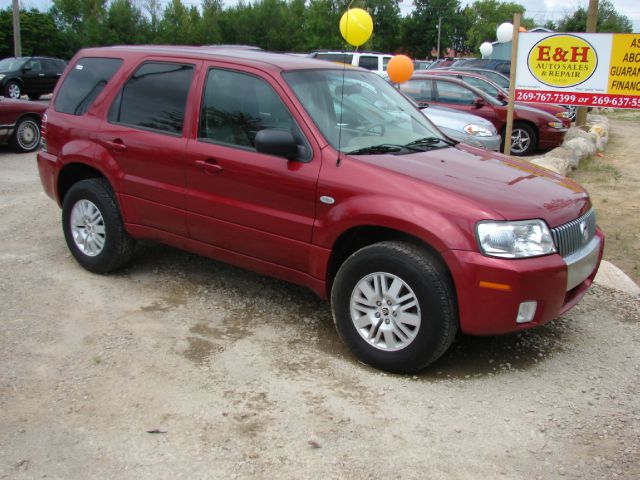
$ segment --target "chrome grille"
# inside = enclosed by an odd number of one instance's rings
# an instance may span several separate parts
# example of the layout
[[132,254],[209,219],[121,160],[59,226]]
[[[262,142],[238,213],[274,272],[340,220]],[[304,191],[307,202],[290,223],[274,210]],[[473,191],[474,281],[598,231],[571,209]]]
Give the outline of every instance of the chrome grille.
[[551,229],[552,236],[559,253],[562,257],[567,257],[578,251],[586,245],[595,236],[596,228],[596,218],[595,211],[592,209],[584,215],[575,220]]

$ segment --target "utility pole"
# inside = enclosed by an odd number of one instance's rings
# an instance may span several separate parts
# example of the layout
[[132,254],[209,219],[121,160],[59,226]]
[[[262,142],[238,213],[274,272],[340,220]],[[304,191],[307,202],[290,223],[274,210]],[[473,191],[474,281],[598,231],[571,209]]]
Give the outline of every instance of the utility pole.
[[[598,8],[599,0],[589,0],[589,4],[588,9],[587,16],[586,33],[596,33],[597,20]],[[579,127],[586,125],[587,111],[587,107],[578,107],[576,114],[576,126]]]
[[13,8],[13,23],[14,45],[14,54],[16,57],[20,57],[22,53],[21,48],[20,23],[19,0],[13,0],[12,6]]
[[440,47],[441,33],[441,29],[442,17],[439,17],[438,24],[438,28],[437,47],[437,59],[440,59]]

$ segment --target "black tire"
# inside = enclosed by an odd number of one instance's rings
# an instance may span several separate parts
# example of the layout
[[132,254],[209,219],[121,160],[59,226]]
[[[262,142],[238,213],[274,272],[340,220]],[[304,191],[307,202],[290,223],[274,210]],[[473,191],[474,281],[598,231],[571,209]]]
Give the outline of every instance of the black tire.
[[[363,248],[352,255],[342,264],[336,276],[331,293],[331,301],[334,321],[339,335],[361,361],[379,369],[397,373],[409,373],[421,370],[444,354],[453,341],[458,329],[457,311],[454,288],[447,270],[437,258],[425,249],[404,242],[386,241]],[[389,289],[382,296],[371,295],[366,306],[361,301],[353,314],[371,324],[359,329],[352,319],[352,298],[357,299],[360,286],[381,277],[385,276],[386,280],[381,280]],[[418,321],[417,328],[401,321],[402,311]],[[405,331],[411,331],[406,340],[392,332],[398,331],[401,322]],[[404,283],[394,296],[391,292],[397,278]],[[404,346],[393,350],[386,345],[403,341]],[[380,337],[379,343],[365,339],[364,335],[372,335],[376,332],[374,338]],[[418,306],[413,309],[405,308],[411,306],[407,302],[415,299]],[[387,343],[387,334],[392,338]]]
[[[514,122],[512,132],[511,155],[518,156],[525,156],[533,154],[537,146],[537,135],[533,127],[528,124],[519,122]],[[503,130],[503,140],[505,137],[505,133]]]
[[32,117],[22,117],[17,123],[9,142],[10,146],[14,151],[22,153],[27,152],[31,152],[37,150],[40,144],[40,126],[38,120]]
[[4,92],[4,96],[8,98],[19,99],[22,94],[22,86],[18,82],[14,81],[9,81],[5,86]]
[[[132,258],[136,241],[126,232],[115,196],[108,182],[102,178],[94,178],[80,181],[73,185],[64,198],[62,212],[62,222],[65,239],[69,249],[80,265],[91,272],[103,274],[117,270],[125,266]],[[82,221],[88,219],[89,215],[81,216],[82,206],[89,206],[91,210],[91,217],[95,219],[96,211],[102,217],[96,222],[94,231],[87,233],[87,229],[93,226],[83,227]],[[92,235],[96,237],[100,236],[100,241],[85,240]],[[76,214],[72,221],[72,213],[77,205]],[[92,249],[98,243],[102,243],[101,248]],[[85,238],[84,248],[80,245]]]

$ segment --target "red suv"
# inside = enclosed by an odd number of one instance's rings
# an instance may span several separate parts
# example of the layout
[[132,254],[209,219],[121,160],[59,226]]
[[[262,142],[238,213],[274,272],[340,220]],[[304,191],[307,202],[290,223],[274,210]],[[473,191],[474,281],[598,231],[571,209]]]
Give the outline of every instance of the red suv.
[[[43,147],[37,158],[43,189],[62,206],[62,230],[71,253],[84,268],[97,273],[109,273],[129,263],[136,239],[155,240],[309,287],[320,296],[330,300],[338,333],[362,361],[389,371],[410,372],[423,368],[445,353],[458,331],[479,335],[513,332],[543,324],[575,305],[593,282],[605,244],[587,193],[573,181],[518,160],[462,144],[455,144],[441,134],[411,102],[375,73],[306,58],[240,49],[159,46],[82,49],[71,62],[55,92],[43,126]],[[341,109],[347,96],[359,108]]]

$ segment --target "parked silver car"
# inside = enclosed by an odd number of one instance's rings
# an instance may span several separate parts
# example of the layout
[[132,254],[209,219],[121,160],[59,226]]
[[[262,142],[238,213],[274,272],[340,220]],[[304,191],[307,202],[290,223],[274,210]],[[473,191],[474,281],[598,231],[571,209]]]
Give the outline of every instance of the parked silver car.
[[437,106],[429,106],[421,109],[427,118],[438,127],[441,131],[454,140],[477,146],[494,151],[498,151],[500,147],[501,138],[493,124],[484,118],[474,115],[465,113],[449,108]]

